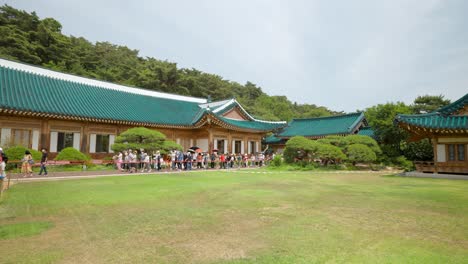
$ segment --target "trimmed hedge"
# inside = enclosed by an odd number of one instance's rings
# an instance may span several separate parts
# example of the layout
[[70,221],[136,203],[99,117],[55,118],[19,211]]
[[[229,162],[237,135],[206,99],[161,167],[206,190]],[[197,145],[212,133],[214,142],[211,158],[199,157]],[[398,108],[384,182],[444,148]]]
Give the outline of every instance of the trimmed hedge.
[[86,155],[72,147],[69,147],[64,149],[56,156],[55,160],[78,161],[89,161],[90,159],[90,157]]
[[[12,146],[14,147],[10,147],[4,150],[5,154],[8,158],[10,162],[15,160],[19,161],[20,160],[24,157],[26,149],[27,151],[28,149],[22,146]],[[39,162],[41,158],[42,154],[40,151],[34,150],[28,150],[30,151],[34,161],[37,162]]]

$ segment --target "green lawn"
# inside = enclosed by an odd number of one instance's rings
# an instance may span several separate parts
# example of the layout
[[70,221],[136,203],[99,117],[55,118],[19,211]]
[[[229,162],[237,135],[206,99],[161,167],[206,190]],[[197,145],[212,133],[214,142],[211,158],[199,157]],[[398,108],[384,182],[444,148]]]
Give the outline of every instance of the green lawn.
[[0,263],[7,263],[326,263],[468,263],[468,181],[392,177],[365,173],[347,173],[279,172],[255,173],[243,172],[204,172],[117,177],[17,184],[8,191],[0,205]]

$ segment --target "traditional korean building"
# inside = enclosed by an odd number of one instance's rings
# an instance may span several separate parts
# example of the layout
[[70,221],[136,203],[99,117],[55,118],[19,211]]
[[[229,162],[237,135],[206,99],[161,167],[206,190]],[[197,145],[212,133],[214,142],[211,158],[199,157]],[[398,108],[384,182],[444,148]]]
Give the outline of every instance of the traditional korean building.
[[288,125],[272,135],[268,136],[264,141],[264,144],[268,145],[274,152],[281,152],[284,150],[286,142],[292,137],[297,136],[303,136],[310,139],[317,139],[332,135],[344,136],[354,134],[359,134],[364,129],[367,134],[374,134],[368,126],[367,120],[365,118],[363,113],[351,113],[349,114],[332,116],[315,118],[297,119],[293,119]]
[[265,134],[285,126],[287,122],[272,122],[255,119],[234,99],[212,102],[206,99],[175,95],[120,85],[53,71],[42,68],[0,59],[0,146],[22,145],[31,149],[48,148],[52,156],[66,147],[73,147],[96,158],[101,158],[112,153],[111,147],[117,135],[131,127],[142,126],[158,130],[187,149],[193,146],[199,146],[204,152],[216,149],[223,152],[250,153],[261,151],[261,141]]
[[449,105],[441,108],[431,113],[415,115],[397,115],[395,122],[402,128],[408,131],[411,135],[411,140],[416,141],[425,138],[430,138],[433,144],[434,156],[434,162],[415,162],[418,171],[439,173],[468,173],[468,160],[467,156],[468,136],[468,93],[466,95]]

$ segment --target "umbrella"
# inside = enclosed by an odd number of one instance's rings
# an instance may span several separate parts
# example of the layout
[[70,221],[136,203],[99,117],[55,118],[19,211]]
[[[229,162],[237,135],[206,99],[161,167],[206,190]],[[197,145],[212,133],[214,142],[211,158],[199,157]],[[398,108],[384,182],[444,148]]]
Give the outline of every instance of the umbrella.
[[192,149],[189,149],[186,151],[190,152],[195,153],[196,151]]
[[193,152],[201,153],[202,151],[202,149],[196,146],[194,146],[189,149],[195,151]]

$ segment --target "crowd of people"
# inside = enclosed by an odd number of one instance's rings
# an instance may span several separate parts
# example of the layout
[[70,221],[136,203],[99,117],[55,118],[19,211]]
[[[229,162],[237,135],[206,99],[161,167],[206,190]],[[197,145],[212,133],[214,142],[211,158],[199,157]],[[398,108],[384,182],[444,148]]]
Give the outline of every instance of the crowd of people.
[[215,152],[209,153],[190,150],[186,152],[175,150],[169,152],[168,154],[164,155],[159,151],[149,153],[143,149],[137,150],[128,149],[120,152],[113,157],[116,169],[120,171],[133,173],[134,172],[142,172],[161,171],[162,169],[171,170],[212,169],[230,169],[237,168],[260,167],[268,164],[273,157],[272,155],[266,155],[262,153],[250,154],[221,153]]

